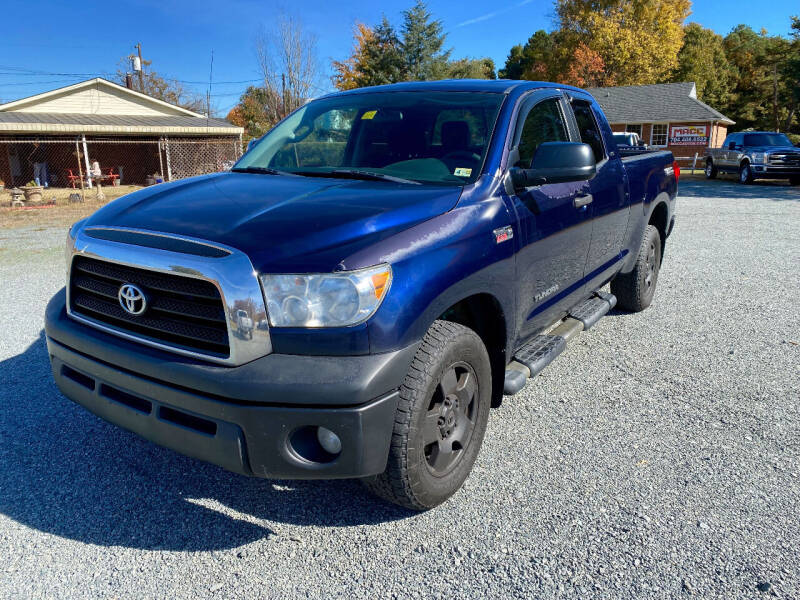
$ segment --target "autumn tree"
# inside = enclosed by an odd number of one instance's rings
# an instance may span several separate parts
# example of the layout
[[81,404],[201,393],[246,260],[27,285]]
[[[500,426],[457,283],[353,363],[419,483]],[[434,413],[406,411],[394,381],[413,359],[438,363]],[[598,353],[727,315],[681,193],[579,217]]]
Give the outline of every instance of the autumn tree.
[[359,80],[367,61],[367,50],[375,44],[375,35],[372,29],[364,23],[356,22],[354,26],[354,40],[351,55],[343,61],[332,61],[333,74],[332,81],[338,90],[347,90],[360,87]]
[[678,54],[678,67],[671,76],[671,80],[677,82],[695,82],[697,89],[698,98],[715,107],[725,107],[731,97],[731,91],[736,81],[737,71],[728,61],[722,36],[696,23],[689,23],[684,29],[684,43]]
[[[141,87],[138,76],[133,78],[133,89],[152,97],[186,109],[205,114],[209,109],[205,96],[187,89],[180,81],[163,77],[151,68],[152,61],[142,60],[142,67],[144,88]],[[129,72],[131,56],[119,59],[116,75],[117,82],[124,86]]]
[[247,142],[251,139],[259,137],[265,133],[275,124],[274,115],[271,117],[270,106],[275,106],[279,100],[269,97],[270,91],[263,87],[249,86],[240,99],[238,103],[227,115],[227,120],[233,124],[244,128],[243,140]]
[[570,59],[566,74],[558,81],[579,87],[594,87],[614,85],[615,81],[606,71],[605,63],[599,53],[593,50],[587,45],[581,42],[574,50]]
[[556,0],[556,14],[562,43],[571,49],[570,53],[573,57],[576,50],[582,43],[602,60],[606,76],[615,80],[618,85],[648,84],[665,81],[678,65],[677,56],[683,42],[683,24],[690,11],[690,0]]

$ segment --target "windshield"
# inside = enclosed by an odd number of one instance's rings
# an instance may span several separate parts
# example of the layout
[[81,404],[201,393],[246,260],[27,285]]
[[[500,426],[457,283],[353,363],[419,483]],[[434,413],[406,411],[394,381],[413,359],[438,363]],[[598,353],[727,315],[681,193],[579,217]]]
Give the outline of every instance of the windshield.
[[744,134],[744,146],[792,146],[792,144],[785,134],[775,133],[758,133],[754,134]]
[[272,170],[310,176],[351,175],[358,173],[376,174],[390,180],[457,185],[473,182],[479,175],[502,100],[503,94],[461,92],[374,92],[330,97],[310,102],[296,111],[267,134],[236,163],[234,170]]

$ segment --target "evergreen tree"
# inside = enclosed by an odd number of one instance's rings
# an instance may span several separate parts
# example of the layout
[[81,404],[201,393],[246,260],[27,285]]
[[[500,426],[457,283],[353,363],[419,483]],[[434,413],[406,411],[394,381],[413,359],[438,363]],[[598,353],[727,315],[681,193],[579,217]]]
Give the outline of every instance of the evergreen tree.
[[358,66],[358,74],[354,77],[358,87],[370,86],[400,82],[406,80],[406,65],[402,50],[402,45],[393,27],[384,15],[380,24],[374,28],[371,35],[365,41],[363,49],[363,56]]
[[416,4],[410,9],[403,12],[404,20],[402,28],[402,51],[407,79],[412,80],[424,80],[441,78],[448,70],[446,66],[452,50],[443,50],[446,36],[440,20],[432,20],[432,16],[422,0],[417,0]]

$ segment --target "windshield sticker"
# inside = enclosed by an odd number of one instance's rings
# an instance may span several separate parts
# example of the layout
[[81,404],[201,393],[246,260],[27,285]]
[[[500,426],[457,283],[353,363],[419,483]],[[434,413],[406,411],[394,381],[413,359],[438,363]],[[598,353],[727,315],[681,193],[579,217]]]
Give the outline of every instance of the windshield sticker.
[[377,110],[372,110],[364,113],[361,118],[363,120],[370,120],[374,118],[377,113]]
[[468,177],[471,175],[472,169],[470,168],[463,168],[459,167],[454,169],[454,175],[460,177]]

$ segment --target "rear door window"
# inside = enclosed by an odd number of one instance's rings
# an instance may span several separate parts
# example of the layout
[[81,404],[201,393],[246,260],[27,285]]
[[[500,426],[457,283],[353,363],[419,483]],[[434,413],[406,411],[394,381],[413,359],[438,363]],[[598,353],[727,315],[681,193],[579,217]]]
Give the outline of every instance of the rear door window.
[[590,103],[579,100],[573,100],[572,105],[580,136],[582,142],[587,144],[591,147],[597,162],[602,161],[605,157],[605,150],[601,134],[594,114],[591,107]]

